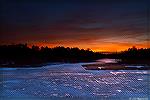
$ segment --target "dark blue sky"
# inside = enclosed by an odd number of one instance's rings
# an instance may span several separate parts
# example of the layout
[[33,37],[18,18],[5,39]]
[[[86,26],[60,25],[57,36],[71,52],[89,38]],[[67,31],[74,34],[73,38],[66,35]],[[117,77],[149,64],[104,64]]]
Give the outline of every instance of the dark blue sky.
[[27,43],[31,45],[34,44],[41,46],[47,46],[51,47],[60,45],[65,46],[85,48],[90,48],[96,51],[102,51],[100,50],[106,51],[111,50],[109,51],[123,50],[134,45],[138,47],[147,47],[148,35],[147,29],[148,27],[147,23],[148,21],[148,0],[1,0],[1,17],[0,15],[1,23],[1,29],[0,44],[23,43]]

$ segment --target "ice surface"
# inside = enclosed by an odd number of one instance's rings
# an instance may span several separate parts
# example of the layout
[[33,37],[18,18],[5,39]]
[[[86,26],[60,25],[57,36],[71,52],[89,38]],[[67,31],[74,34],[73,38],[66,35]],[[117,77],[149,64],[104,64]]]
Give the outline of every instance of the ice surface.
[[150,76],[149,71],[143,70],[120,70],[116,71],[112,70],[106,71],[108,70],[102,70],[98,71],[94,70],[86,70],[80,66],[86,63],[79,63],[69,64],[65,63],[67,64],[61,64],[49,65],[37,68],[8,68],[0,69],[0,84],[2,87],[1,91],[0,89],[1,94],[0,94],[2,99],[17,98],[28,98],[37,99],[41,98],[48,99],[67,99],[65,98],[72,99],[100,99],[100,98],[112,100],[120,100],[120,98],[129,100],[129,98],[148,98],[150,86],[149,85],[150,80],[149,78]]

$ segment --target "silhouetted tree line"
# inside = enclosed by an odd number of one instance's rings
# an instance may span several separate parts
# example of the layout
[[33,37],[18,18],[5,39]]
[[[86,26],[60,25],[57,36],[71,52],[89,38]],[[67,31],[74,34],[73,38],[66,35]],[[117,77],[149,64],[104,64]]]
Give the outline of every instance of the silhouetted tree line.
[[120,53],[119,55],[122,60],[122,62],[127,63],[132,63],[145,64],[149,64],[150,66],[150,48],[147,48],[143,49],[145,48],[138,49],[134,47],[130,48],[127,50]]
[[9,66],[31,65],[36,64],[36,65],[49,62],[77,62],[86,61],[90,61],[102,58],[113,58],[122,59],[123,61],[127,61],[135,59],[136,61],[138,58],[138,61],[144,59],[145,61],[150,59],[150,48],[146,49],[138,49],[134,47],[133,48],[129,48],[128,50],[117,53],[107,54],[103,54],[98,52],[94,52],[88,49],[87,50],[76,48],[71,48],[67,47],[67,48],[59,46],[59,47],[50,48],[46,47],[42,47],[34,46],[34,45],[30,48],[26,45],[28,44],[18,44],[14,45],[1,45],[0,48],[0,66]]
[[120,52],[118,52],[110,54],[104,55],[108,58],[112,58],[121,59],[122,62],[125,63],[129,63],[138,64],[136,63],[143,64],[150,64],[150,48],[143,48],[137,49],[137,48],[133,46],[134,47],[130,48],[127,50]]
[[76,48],[72,48],[66,47],[68,48],[62,47],[53,47],[55,48],[42,47],[34,46],[34,45],[30,48],[26,45],[28,44],[17,44],[15,45],[1,45],[0,48],[0,62],[1,66],[14,65],[22,65],[39,64],[49,62],[74,62],[85,61],[89,61],[97,59],[101,57],[102,55],[102,54],[95,52],[92,51],[88,49],[87,50]]
[[142,49],[144,48],[138,49],[134,47],[130,48],[128,50],[121,52],[120,58],[121,57],[122,58],[135,59],[150,59],[150,48],[144,49]]

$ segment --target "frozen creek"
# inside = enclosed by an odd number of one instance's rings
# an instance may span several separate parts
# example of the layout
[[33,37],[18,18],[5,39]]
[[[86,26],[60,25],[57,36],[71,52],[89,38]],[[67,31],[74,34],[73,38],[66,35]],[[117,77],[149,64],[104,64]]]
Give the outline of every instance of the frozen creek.
[[[46,66],[35,68],[1,68],[0,71],[0,83],[1,87],[0,92],[1,92],[0,97],[3,100],[8,99],[12,100],[12,99],[16,100],[17,99],[33,99],[37,100],[37,99],[41,100],[58,99],[85,99],[85,100],[89,99],[89,100],[93,99],[116,100],[129,100],[136,99],[149,100],[150,84],[150,72],[145,70],[117,70],[119,71],[111,70],[98,70],[100,71],[92,70],[85,70],[81,65],[86,64],[88,63],[76,63],[72,64],[66,63],[60,64],[62,63],[56,63],[54,64],[50,64]],[[91,62],[94,63],[96,62]]]

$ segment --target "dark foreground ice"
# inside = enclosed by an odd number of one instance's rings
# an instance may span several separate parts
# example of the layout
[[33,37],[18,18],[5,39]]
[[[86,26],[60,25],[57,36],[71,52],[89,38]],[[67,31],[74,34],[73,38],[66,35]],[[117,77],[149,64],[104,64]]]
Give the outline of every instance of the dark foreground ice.
[[149,94],[150,86],[150,75],[149,71],[145,70],[120,70],[116,71],[112,70],[102,70],[98,71],[94,70],[84,70],[81,65],[86,64],[84,63],[64,64],[60,64],[58,63],[36,68],[1,68],[0,71],[0,87],[1,85],[0,94],[0,99],[4,100],[8,99],[13,100],[30,100],[39,100],[64,99],[81,99],[88,100],[86,99],[92,100],[90,99],[107,100],[149,100],[150,98]]

